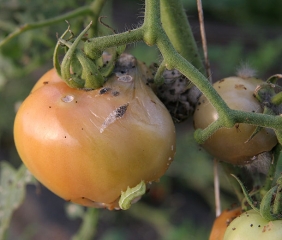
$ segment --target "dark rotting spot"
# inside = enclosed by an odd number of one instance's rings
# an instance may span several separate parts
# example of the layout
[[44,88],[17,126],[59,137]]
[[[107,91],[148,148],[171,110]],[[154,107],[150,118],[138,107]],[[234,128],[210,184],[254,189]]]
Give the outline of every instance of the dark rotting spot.
[[170,89],[169,91],[171,95],[174,95],[175,93],[175,89]]
[[51,106],[48,107],[51,108]]
[[100,88],[99,94],[101,95],[106,93],[112,89],[109,87],[105,87],[101,89]]
[[112,91],[112,95],[115,96],[119,96],[120,94],[120,92],[118,91]]
[[125,113],[129,104],[127,104],[129,103],[125,104],[117,108],[115,113],[115,117],[117,118],[121,118]]

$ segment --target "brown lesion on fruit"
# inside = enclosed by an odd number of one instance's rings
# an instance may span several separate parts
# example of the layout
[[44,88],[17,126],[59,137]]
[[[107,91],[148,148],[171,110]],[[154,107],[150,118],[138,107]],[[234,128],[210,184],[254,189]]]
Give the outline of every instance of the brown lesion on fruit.
[[101,89],[100,88],[99,94],[102,95],[110,91],[112,89],[109,87],[105,87]]
[[108,125],[112,124],[113,123],[118,119],[122,118],[126,112],[128,107],[129,103],[125,103],[127,104],[122,105],[114,110],[114,112],[113,110],[105,120],[102,125],[100,129],[100,133],[102,133]]
[[114,97],[121,95],[120,94],[120,92],[115,90],[111,92]]
[[240,124],[238,123],[236,123],[235,126],[237,132],[241,132],[239,128],[240,126]]
[[235,84],[235,89],[240,90],[247,90],[247,89],[244,84]]

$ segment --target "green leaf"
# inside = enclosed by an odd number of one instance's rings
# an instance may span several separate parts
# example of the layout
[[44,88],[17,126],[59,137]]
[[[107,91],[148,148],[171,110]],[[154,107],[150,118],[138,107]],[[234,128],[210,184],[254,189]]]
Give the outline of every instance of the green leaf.
[[0,162],[0,192],[1,196],[0,201],[0,239],[4,239],[7,230],[14,210],[18,208],[23,201],[25,196],[25,188],[27,184],[31,183],[35,183],[35,180],[31,174],[26,168],[23,164],[17,171],[12,165],[7,162],[3,161],[4,162]]

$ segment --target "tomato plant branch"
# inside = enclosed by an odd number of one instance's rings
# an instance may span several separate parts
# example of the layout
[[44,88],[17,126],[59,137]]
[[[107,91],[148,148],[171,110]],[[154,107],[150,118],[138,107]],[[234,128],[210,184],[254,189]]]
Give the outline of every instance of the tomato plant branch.
[[106,49],[111,47],[134,43],[134,42],[141,41],[143,37],[143,33],[144,31],[143,27],[140,27],[140,28],[117,34],[95,38],[89,39],[85,42],[84,47],[84,51],[86,55],[92,59],[96,59],[101,56],[102,52]]
[[192,31],[181,1],[179,0],[162,0],[160,3],[162,28],[163,27],[172,44],[178,53],[182,56],[200,71],[204,74],[204,68]]
[[[232,125],[228,124],[224,119],[219,118],[216,122],[212,124],[205,129],[201,130],[202,129],[197,129],[195,132],[195,137],[198,142],[201,143],[205,142],[219,127],[233,127],[235,123],[244,123],[262,127],[271,128],[275,130],[280,130],[282,125],[282,117],[278,115],[279,116],[273,116],[260,113],[246,112],[241,111],[237,110],[229,109],[228,110],[230,117],[233,121]],[[278,137],[279,142],[281,143],[282,139]],[[214,127],[215,124],[218,128]],[[220,122],[216,123],[218,120]]]
[[[92,3],[92,4],[88,6],[84,6],[76,9],[75,10],[59,16],[41,21],[32,23],[27,23],[20,27],[10,34],[0,42],[0,48],[14,38],[27,31],[35,29],[53,25],[66,20],[69,19],[75,18],[79,16],[91,15],[93,19],[98,19],[98,16],[105,2],[105,0],[97,0]],[[93,26],[97,26],[97,20],[95,20]]]

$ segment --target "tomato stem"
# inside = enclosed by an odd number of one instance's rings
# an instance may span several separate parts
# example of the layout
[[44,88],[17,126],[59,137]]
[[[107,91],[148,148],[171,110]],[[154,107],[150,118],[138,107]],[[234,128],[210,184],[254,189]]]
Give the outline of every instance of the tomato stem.
[[161,18],[162,26],[164,29],[172,44],[177,52],[198,69],[200,70],[204,75],[205,71],[202,60],[199,53],[195,39],[193,34],[186,14],[184,10],[182,2],[178,0],[162,0],[160,2]]

